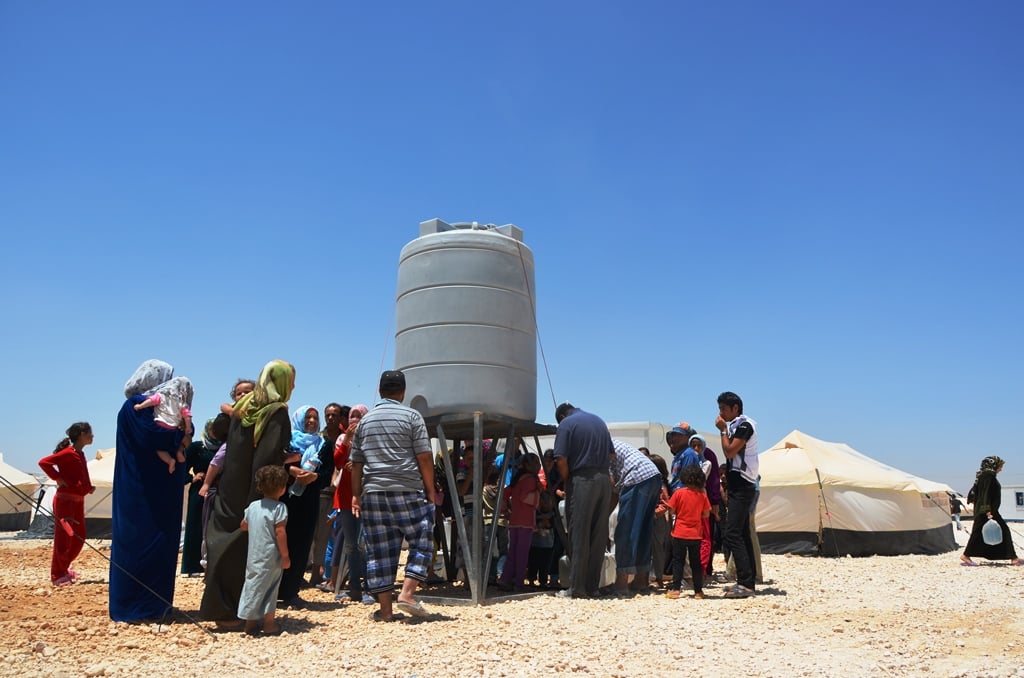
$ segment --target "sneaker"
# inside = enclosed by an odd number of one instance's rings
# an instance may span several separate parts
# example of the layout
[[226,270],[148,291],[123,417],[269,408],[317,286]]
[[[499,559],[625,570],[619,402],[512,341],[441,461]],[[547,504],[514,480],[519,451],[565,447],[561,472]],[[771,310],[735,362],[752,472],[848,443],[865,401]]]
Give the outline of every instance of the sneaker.
[[670,590],[666,592],[666,598],[671,599],[679,599],[681,594],[679,590]]

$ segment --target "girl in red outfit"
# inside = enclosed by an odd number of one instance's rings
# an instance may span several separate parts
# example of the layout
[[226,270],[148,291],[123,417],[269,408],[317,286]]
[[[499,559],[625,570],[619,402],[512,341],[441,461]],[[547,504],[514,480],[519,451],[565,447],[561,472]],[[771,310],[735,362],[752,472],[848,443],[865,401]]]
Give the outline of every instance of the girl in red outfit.
[[95,491],[95,487],[91,484],[83,448],[93,442],[93,432],[88,422],[79,422],[71,425],[66,432],[66,437],[57,444],[53,453],[37,462],[45,474],[57,483],[57,490],[53,502],[53,514],[55,526],[54,546],[51,564],[51,580],[54,585],[63,586],[71,583],[78,577],[77,573],[68,568],[81,551],[86,537],[84,507],[84,496]]
[[700,561],[700,553],[703,525],[710,513],[710,504],[705,490],[706,479],[700,465],[692,464],[683,468],[681,478],[684,485],[673,493],[668,502],[669,510],[674,517],[674,524],[671,532],[673,548],[673,581],[665,596],[671,599],[679,599],[686,557],[688,554],[692,573],[695,599],[702,599],[703,571]]
[[532,535],[536,522],[536,509],[540,503],[538,472],[542,466],[539,459],[535,454],[528,454],[522,458],[520,470],[508,487],[508,500],[511,510],[509,521],[509,549],[508,558],[497,586],[504,591],[522,588],[527,568]]

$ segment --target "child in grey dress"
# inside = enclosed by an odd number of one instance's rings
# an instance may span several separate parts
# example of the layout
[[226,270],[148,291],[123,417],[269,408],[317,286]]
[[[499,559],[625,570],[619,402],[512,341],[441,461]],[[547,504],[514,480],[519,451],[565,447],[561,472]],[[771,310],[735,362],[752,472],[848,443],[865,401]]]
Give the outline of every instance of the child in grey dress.
[[248,531],[248,544],[246,574],[238,609],[238,618],[245,620],[245,632],[253,636],[260,631],[261,623],[263,635],[279,635],[282,629],[275,621],[277,591],[284,570],[290,566],[289,554],[285,529],[288,515],[287,507],[279,500],[286,490],[288,475],[283,466],[264,466],[257,470],[255,477],[257,490],[263,496],[247,506],[241,525],[242,530]]

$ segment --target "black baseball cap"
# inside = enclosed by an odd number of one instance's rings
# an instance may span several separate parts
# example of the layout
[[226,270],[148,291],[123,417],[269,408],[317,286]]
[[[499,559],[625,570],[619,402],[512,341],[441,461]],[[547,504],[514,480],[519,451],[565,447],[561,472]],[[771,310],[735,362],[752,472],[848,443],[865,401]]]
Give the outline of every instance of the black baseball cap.
[[400,371],[384,371],[381,376],[379,386],[379,390],[383,390],[392,391],[398,389],[404,390],[406,387],[406,382],[405,375]]

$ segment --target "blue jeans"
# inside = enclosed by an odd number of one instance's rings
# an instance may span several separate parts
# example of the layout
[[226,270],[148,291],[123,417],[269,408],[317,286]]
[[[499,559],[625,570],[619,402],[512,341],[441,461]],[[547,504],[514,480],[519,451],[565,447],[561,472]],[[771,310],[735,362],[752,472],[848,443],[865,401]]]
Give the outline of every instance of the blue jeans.
[[648,572],[652,558],[654,512],[660,492],[661,477],[657,475],[639,483],[623,488],[619,496],[618,507],[618,518],[614,536],[615,546],[616,566],[618,573],[633,574]]
[[349,593],[352,600],[357,601],[361,600],[363,591],[363,583],[366,573],[364,546],[360,537],[361,520],[355,517],[351,510],[340,510],[338,516],[343,536],[342,549],[348,567],[349,579]]

